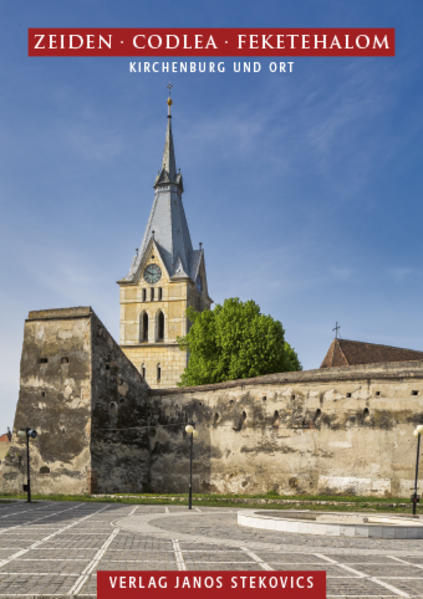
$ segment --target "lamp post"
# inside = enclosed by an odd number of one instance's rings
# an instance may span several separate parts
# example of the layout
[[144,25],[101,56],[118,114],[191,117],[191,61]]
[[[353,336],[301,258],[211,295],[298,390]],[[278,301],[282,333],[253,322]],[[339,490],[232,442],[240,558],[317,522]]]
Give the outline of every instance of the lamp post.
[[419,460],[420,454],[420,446],[421,436],[423,433],[423,424],[416,427],[413,433],[416,438],[417,436],[417,449],[416,458],[415,473],[414,486],[414,490],[413,494],[411,498],[412,504],[412,511],[413,515],[416,515],[417,508],[417,504],[420,498],[417,493],[418,481]]
[[30,503],[31,501],[31,492],[30,469],[30,457],[29,442],[30,438],[35,439],[37,436],[37,430],[27,427],[25,429],[21,429],[17,433],[19,437],[26,437],[26,446],[27,468],[27,484],[23,484],[23,490],[27,492],[27,502]]
[[193,452],[193,439],[198,436],[198,432],[195,428],[194,423],[185,426],[185,431],[189,436],[189,490],[188,505],[188,509],[192,510],[192,474]]

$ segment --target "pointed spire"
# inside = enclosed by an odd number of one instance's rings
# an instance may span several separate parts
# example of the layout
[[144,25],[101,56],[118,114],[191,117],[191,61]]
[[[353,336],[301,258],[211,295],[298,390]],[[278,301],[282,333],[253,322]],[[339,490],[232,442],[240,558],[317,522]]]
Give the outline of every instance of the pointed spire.
[[167,100],[168,109],[167,122],[166,136],[161,168],[159,173],[155,181],[154,187],[161,185],[174,184],[179,185],[182,191],[182,176],[176,169],[175,153],[173,139],[171,121],[172,116],[171,113],[171,107],[173,103],[171,96],[171,91],[172,85],[168,83],[169,94]]
[[154,200],[145,232],[138,252],[134,257],[128,274],[122,281],[131,282],[140,276],[140,270],[151,250],[152,244],[163,262],[170,277],[188,277],[195,281],[203,254],[202,250],[193,249],[182,200],[183,186],[181,173],[176,171],[174,150],[171,126],[171,110],[172,102],[170,96],[167,101],[168,109],[168,121],[165,146],[161,168],[154,185],[155,189]]

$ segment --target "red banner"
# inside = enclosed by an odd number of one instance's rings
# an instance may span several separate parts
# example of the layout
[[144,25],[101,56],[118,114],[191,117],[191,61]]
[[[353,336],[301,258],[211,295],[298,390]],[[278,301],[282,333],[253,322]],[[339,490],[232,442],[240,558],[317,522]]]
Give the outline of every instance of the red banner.
[[140,597],[141,593],[148,593],[150,599],[166,599],[170,597],[176,598],[182,596],[186,599],[201,599],[205,595],[210,599],[234,599],[239,597],[243,599],[271,599],[271,597],[282,599],[326,599],[326,571],[264,571],[97,571],[97,599],[127,599],[131,597]]
[[395,56],[395,30],[391,28],[338,28],[284,29],[275,28],[257,29],[253,28],[233,29],[226,28],[210,29],[203,28],[169,29],[160,28],[148,29],[113,28],[29,28],[28,33],[28,56],[35,56],[256,56]]

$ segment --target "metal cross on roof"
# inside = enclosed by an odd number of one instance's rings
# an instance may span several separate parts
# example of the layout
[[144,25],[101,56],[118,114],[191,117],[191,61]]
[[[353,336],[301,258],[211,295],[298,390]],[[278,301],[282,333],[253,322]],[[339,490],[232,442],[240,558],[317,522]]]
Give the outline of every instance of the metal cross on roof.
[[338,338],[338,332],[341,327],[340,326],[338,322],[336,320],[336,324],[335,327],[331,330],[334,331],[335,331],[335,338]]
[[171,91],[174,85],[169,82],[167,86],[166,86],[168,90],[169,94],[169,98],[171,95]]

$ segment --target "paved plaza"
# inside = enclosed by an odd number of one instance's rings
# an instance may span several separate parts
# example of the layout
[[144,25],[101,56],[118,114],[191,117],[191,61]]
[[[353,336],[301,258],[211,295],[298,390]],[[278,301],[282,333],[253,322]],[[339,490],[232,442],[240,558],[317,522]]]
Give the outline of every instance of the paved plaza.
[[96,570],[327,570],[327,598],[364,598],[423,597],[423,540],[394,540],[312,536],[259,530],[239,527],[236,522],[237,509],[195,507],[191,512],[181,506],[153,506],[97,503],[37,502],[30,505],[24,502],[0,503],[0,597],[96,597]]

